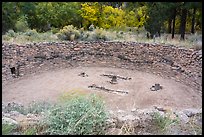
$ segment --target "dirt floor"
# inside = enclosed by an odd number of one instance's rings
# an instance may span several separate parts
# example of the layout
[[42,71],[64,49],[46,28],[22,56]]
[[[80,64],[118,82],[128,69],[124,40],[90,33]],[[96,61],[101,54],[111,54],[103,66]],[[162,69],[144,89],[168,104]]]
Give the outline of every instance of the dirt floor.
[[[20,81],[12,82],[3,87],[2,98],[2,102],[17,102],[21,103],[25,105],[33,101],[51,101],[55,102],[59,99],[61,95],[71,92],[90,93],[95,93],[101,96],[105,101],[108,107],[114,110],[130,110],[136,108],[148,108],[154,106],[158,106],[174,108],[182,109],[189,108],[199,108],[202,104],[202,97],[193,89],[175,81],[169,79],[165,79],[155,75],[134,70],[130,70],[114,68],[90,67],[78,67],[78,68],[58,70],[59,71],[48,71],[48,72],[31,76],[22,78]],[[128,94],[120,93],[109,93],[102,90],[87,87],[93,84],[98,86],[102,86],[108,89],[128,91]],[[117,79],[118,84],[111,84],[110,81],[112,79],[105,76],[100,76],[103,74],[113,74],[125,77],[131,77],[130,80]],[[157,83],[159,83],[163,88],[157,91],[151,91],[150,87]],[[80,72],[85,72],[89,77],[85,77],[79,76]]]

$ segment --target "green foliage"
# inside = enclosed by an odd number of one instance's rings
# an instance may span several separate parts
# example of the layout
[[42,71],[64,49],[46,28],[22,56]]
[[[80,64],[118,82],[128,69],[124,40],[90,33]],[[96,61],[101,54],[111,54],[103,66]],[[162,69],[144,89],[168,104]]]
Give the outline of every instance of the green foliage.
[[110,37],[108,32],[102,28],[98,28],[98,27],[92,31],[87,31],[83,33],[82,34],[80,40],[85,41],[102,41],[100,40],[105,41],[111,40],[108,38]]
[[7,124],[2,124],[2,135],[11,135],[11,134],[14,130],[15,128],[16,130],[16,126],[15,125]]
[[178,119],[179,118],[175,119],[170,118],[170,115],[164,116],[163,116],[156,112],[157,113],[154,113],[153,119],[155,123],[161,131],[165,131],[169,126],[175,123],[178,123]]
[[54,34],[58,33],[60,29],[53,27],[52,26],[51,31],[53,34]]
[[24,33],[26,36],[33,36],[38,37],[38,33],[35,29],[31,30],[30,29],[28,30]]
[[104,41],[108,40],[107,36],[106,35],[106,31],[104,29],[100,28],[96,28],[94,31],[93,35],[94,34],[93,36],[92,36],[94,40],[98,41],[99,40],[104,40]]
[[3,109],[4,112],[8,113],[12,111],[16,111],[20,113],[25,115],[29,113],[38,114],[47,110],[51,107],[51,106],[52,105],[47,102],[33,102],[29,104],[28,107],[25,107],[21,105],[17,104],[11,104],[6,107],[4,111]]
[[[181,14],[180,10],[183,8],[183,2],[171,3],[173,2],[163,2],[165,3],[157,2],[93,2],[30,2],[2,2],[2,30],[3,34],[7,32],[10,29],[16,30],[21,32],[25,32],[27,28],[35,29],[39,32],[44,32],[50,30],[54,33],[56,33],[59,31],[51,28],[57,28],[59,29],[63,27],[71,24],[78,28],[84,27],[86,31],[91,24],[100,28],[108,29],[112,28],[135,27],[142,27],[145,25],[146,30],[153,35],[157,32],[160,31],[163,26],[163,24],[167,27],[168,22],[165,24],[172,16],[173,11],[174,7],[177,11],[176,19],[177,17],[178,19],[176,22],[176,32],[179,33],[180,16]],[[189,32],[191,28],[192,24],[193,9],[196,8],[195,19],[195,30],[197,31],[201,30],[202,26],[202,4],[199,2],[184,2],[186,3],[184,7],[188,10],[188,13],[186,27],[187,32]],[[72,36],[72,39],[75,39],[74,36]]]
[[28,25],[27,21],[26,16],[21,16],[16,23],[15,26],[17,32],[24,32],[28,30],[29,28],[28,29]]
[[154,35],[159,32],[160,32],[161,28],[161,27],[163,24],[163,23],[167,16],[166,17],[167,10],[167,6],[169,6],[165,3],[157,2],[152,2],[147,4],[148,8],[146,9],[148,9],[147,13],[148,17],[146,22],[145,25],[145,29],[149,32],[150,32],[151,37],[153,38],[153,34]]
[[23,135],[36,135],[37,131],[38,130],[34,127],[31,127],[27,129],[23,132]]
[[50,107],[51,109],[51,104],[47,102],[33,102],[31,103],[30,103],[28,107],[26,109],[26,113],[39,114],[42,112],[44,112],[48,110]]
[[76,97],[69,100],[68,100],[62,104],[59,104],[54,107],[48,111],[46,122],[48,126],[47,132],[48,134],[63,135],[86,135],[84,134],[93,135],[104,134],[105,128],[105,122],[107,118],[107,115],[104,108],[104,103],[97,96],[93,95],[89,96],[76,96]]
[[77,28],[72,25],[67,25],[69,26],[62,27],[64,28],[60,30],[59,33],[57,33],[58,38],[62,40],[72,40],[80,38],[80,32],[81,31],[77,30]]
[[20,10],[19,10],[17,2],[2,2],[2,30],[4,34],[6,32],[10,29],[15,29],[15,25],[17,20],[20,16]]
[[17,34],[13,31],[15,30],[10,30],[5,34],[9,37],[15,37],[16,35]]

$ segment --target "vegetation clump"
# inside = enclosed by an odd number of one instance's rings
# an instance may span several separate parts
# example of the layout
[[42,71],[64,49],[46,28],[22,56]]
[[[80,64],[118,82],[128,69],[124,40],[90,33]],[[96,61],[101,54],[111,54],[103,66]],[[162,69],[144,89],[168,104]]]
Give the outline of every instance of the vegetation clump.
[[57,105],[48,111],[47,120],[46,122],[48,126],[47,132],[48,134],[63,135],[98,135],[105,134],[105,122],[107,118],[107,114],[105,110],[103,102],[96,96],[95,95],[92,95],[88,96],[78,96],[71,99],[62,103],[62,104]]

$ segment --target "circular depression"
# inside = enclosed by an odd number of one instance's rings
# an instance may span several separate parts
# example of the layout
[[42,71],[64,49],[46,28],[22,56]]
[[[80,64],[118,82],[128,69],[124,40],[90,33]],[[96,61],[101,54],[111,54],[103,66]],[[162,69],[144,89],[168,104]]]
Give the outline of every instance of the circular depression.
[[[121,109],[125,110],[129,110],[135,108],[147,108],[157,105],[166,107],[177,108],[200,108],[202,101],[202,97],[193,89],[185,85],[170,79],[165,79],[156,75],[135,70],[121,69],[117,68],[99,67],[79,67],[70,69],[72,68],[63,69],[56,71],[50,71],[32,76],[26,77],[18,81],[10,83],[3,87],[2,88],[2,102],[18,102],[26,105],[34,101],[41,101],[56,102],[62,94],[65,94],[73,91],[86,93],[88,94],[95,93],[103,98],[107,107],[116,110]],[[125,77],[130,77],[130,80],[121,79],[117,78],[117,84],[110,84],[111,78],[104,76],[102,76],[103,74],[114,75]],[[93,84],[99,87],[103,87],[107,89],[124,91],[128,91],[128,94],[112,92],[107,92],[104,90],[88,87]],[[150,89],[155,83],[159,83],[162,87],[162,89],[155,91],[151,91]],[[85,72],[88,76],[83,77],[78,74]]]

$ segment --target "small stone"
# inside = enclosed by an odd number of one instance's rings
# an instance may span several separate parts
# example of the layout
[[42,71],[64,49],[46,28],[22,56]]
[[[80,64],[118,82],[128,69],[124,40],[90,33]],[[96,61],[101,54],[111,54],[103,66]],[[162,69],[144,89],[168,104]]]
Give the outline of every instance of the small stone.
[[74,51],[79,51],[81,49],[79,48],[74,48]]
[[199,113],[203,113],[202,112],[201,108],[199,111],[199,109],[195,109],[191,108],[193,109],[186,109],[182,112],[185,114],[189,117],[191,117]]
[[112,128],[108,129],[108,131],[106,135],[121,135],[122,133],[122,129],[120,128]]
[[178,117],[181,121],[181,122],[185,123],[185,124],[189,122],[189,119],[187,115],[181,111],[180,112],[176,112],[176,113],[178,116]]
[[18,125],[18,122],[12,119],[7,117],[3,117],[2,120],[2,124],[7,124],[14,125]]
[[138,109],[134,108],[130,111],[133,112],[138,111],[136,110]]

